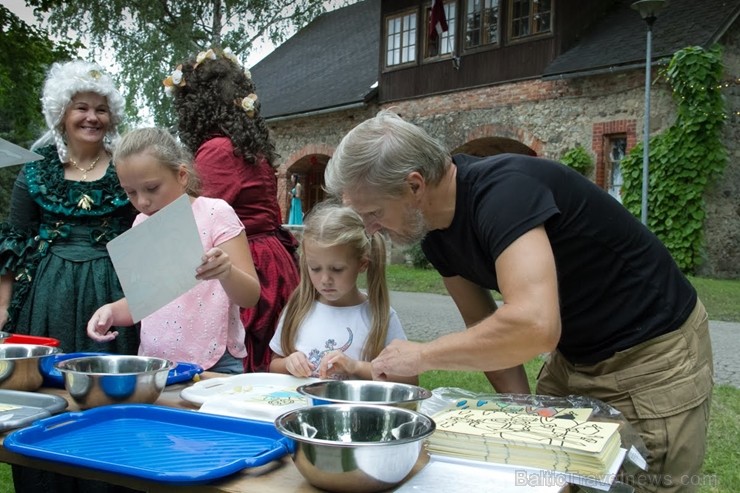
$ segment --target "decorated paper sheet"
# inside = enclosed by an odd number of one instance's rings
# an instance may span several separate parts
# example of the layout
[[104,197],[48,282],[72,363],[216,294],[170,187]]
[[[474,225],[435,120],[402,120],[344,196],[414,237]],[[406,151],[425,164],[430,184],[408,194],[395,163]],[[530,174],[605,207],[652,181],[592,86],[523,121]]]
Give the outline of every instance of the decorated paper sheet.
[[618,423],[577,419],[586,412],[566,411],[569,418],[519,413],[482,409],[455,409],[435,414],[436,431],[430,440],[430,452],[449,456],[509,464],[517,464],[546,469],[587,474],[601,474],[613,461],[619,450],[620,440]]
[[588,420],[592,413],[592,408],[586,408],[561,407],[549,406],[534,406],[502,401],[462,399],[455,403],[456,409],[477,409],[497,411],[516,414],[525,414],[553,418],[573,419],[579,421],[584,421]]

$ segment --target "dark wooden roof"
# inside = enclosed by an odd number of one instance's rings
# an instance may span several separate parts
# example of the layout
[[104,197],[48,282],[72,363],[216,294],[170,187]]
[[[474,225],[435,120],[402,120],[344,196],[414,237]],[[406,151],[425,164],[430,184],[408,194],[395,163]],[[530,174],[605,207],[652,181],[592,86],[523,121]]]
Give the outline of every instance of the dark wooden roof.
[[[321,15],[281,45],[251,69],[262,105],[262,113],[267,118],[291,117],[319,111],[332,111],[366,102],[376,95],[374,84],[378,81],[381,22],[381,0],[365,0]],[[615,0],[613,6],[564,52],[553,60],[542,75],[546,78],[574,77],[644,66],[647,28],[639,13],[629,7],[636,0]],[[709,46],[718,40],[735,21],[740,13],[740,0],[669,0],[666,7],[658,16],[653,29],[653,59],[671,56],[675,51],[690,45]]]
[[262,114],[267,118],[305,113],[321,109],[339,108],[348,105],[361,103],[374,94],[376,89],[371,88],[378,80],[379,72],[380,0],[366,0],[346,7],[322,14],[250,69],[262,104]]
[[[546,69],[543,76],[547,78],[585,75],[585,73],[615,71],[629,67],[644,66],[646,53],[647,24],[630,5],[636,0],[621,0],[585,33],[582,39],[572,48],[556,58]],[[740,0],[669,0],[664,10],[659,13],[653,27],[652,45],[653,59],[670,56],[677,51],[687,46],[694,45],[708,47],[715,43],[735,20],[740,10]]]

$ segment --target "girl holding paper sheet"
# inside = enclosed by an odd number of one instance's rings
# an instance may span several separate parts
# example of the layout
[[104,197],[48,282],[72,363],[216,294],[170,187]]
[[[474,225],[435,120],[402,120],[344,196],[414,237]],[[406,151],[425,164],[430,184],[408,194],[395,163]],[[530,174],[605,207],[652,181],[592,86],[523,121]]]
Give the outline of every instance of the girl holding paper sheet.
[[[139,354],[196,363],[208,370],[225,373],[243,373],[242,359],[246,356],[243,326],[239,316],[239,307],[255,306],[260,296],[260,287],[242,223],[232,208],[223,200],[199,196],[199,182],[187,152],[165,129],[145,128],[129,132],[121,140],[114,153],[114,160],[121,185],[140,214],[135,218],[134,227],[184,194],[189,196],[204,250],[203,261],[194,274],[201,282],[186,293],[142,320]],[[127,302],[125,298],[100,307],[88,322],[87,333],[94,341],[110,341],[118,336],[118,330],[110,331],[111,326],[125,324],[132,321]]]

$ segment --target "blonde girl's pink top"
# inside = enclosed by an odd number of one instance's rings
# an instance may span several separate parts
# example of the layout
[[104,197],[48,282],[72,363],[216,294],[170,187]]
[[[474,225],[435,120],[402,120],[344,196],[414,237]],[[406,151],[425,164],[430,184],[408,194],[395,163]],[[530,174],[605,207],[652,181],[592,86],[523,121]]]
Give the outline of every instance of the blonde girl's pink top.
[[[141,321],[141,339],[138,354],[143,355],[164,358],[174,361],[195,363],[207,369],[215,365],[227,349],[235,358],[244,358],[247,354],[244,343],[245,331],[240,318],[239,307],[231,301],[218,280],[199,281],[196,286],[172,302]],[[204,252],[237,236],[245,228],[231,206],[221,199],[198,197],[192,203],[192,208],[203,246]],[[134,226],[146,220],[148,216],[139,213],[134,222]]]

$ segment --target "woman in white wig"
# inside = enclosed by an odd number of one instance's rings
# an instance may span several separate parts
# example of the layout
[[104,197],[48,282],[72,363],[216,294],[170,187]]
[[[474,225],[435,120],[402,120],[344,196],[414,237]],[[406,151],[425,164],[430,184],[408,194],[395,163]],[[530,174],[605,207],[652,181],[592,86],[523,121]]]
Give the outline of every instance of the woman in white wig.
[[[52,64],[46,80],[41,101],[48,130],[31,148],[45,159],[24,164],[13,187],[9,219],[0,225],[0,328],[8,332],[57,338],[63,352],[96,351],[136,355],[139,342],[137,330],[119,330],[120,336],[110,343],[96,343],[86,336],[86,322],[99,306],[122,298],[123,294],[106,248],[106,243],[131,226],[135,212],[120,185],[111,162],[111,145],[117,136],[117,127],[123,116],[124,101],[109,75],[97,64],[81,61]],[[38,480],[35,485],[16,485],[16,491],[57,491],[56,480]],[[69,491],[109,491],[106,484],[91,488],[73,486]]]

